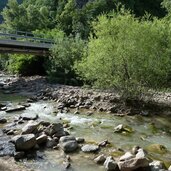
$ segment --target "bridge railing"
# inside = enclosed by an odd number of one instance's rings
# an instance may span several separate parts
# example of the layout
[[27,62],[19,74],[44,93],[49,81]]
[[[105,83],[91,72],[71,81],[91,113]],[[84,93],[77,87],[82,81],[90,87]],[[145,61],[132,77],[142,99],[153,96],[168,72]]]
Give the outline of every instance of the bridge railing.
[[0,39],[18,40],[19,41],[26,41],[38,43],[53,44],[54,44],[54,41],[51,39],[45,39],[37,36],[42,36],[40,35],[36,35],[36,37],[33,33],[29,32],[18,31],[8,30],[4,30],[6,29],[2,30],[1,28],[0,33]]

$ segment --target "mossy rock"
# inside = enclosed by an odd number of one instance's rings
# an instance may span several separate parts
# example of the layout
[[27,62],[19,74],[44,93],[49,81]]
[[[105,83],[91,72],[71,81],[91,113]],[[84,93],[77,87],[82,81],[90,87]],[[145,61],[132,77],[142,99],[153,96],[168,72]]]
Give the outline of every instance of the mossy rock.
[[123,153],[125,152],[117,150],[115,151],[110,152],[110,155],[113,157],[119,157],[125,154]]
[[158,144],[152,144],[147,147],[146,148],[147,151],[160,154],[164,154],[167,153],[167,149],[164,145]]

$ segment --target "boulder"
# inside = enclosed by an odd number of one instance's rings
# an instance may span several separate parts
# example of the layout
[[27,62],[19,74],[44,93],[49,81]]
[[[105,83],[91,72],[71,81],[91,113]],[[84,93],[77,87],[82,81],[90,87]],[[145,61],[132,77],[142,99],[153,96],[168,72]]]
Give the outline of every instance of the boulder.
[[71,136],[64,136],[60,138],[59,143],[59,144],[61,148],[64,152],[71,152],[75,151],[78,147],[78,144],[75,137]]
[[110,156],[108,157],[107,157],[104,163],[104,166],[107,171],[119,171],[119,168],[117,162],[116,164],[116,160],[115,162],[114,159]]
[[130,171],[141,168],[145,168],[149,166],[149,161],[145,158],[134,158],[127,160],[118,162],[118,164],[120,171]]
[[93,153],[98,151],[99,150],[99,146],[90,144],[87,144],[85,145],[80,149],[84,152],[91,153],[92,152]]
[[29,121],[22,129],[22,134],[28,134],[32,133],[38,128],[39,124],[38,122],[33,121]]
[[106,160],[106,156],[103,154],[99,156],[94,159],[94,161],[98,164],[104,164],[105,160]]
[[60,123],[54,123],[50,125],[44,130],[46,134],[51,136],[55,134],[57,137],[60,137],[65,135],[65,132],[62,124]]
[[36,139],[34,134],[28,134],[24,135],[19,135],[15,136],[11,139],[11,143],[12,142],[14,143],[17,150],[24,150],[22,151],[28,150],[34,147],[37,143],[36,144]]
[[47,139],[48,138],[46,134],[44,134],[40,135],[40,136],[36,138],[37,144],[39,144],[46,143]]
[[32,114],[30,113],[23,113],[21,116],[22,119],[25,120],[34,120],[38,119],[38,115],[33,113]]

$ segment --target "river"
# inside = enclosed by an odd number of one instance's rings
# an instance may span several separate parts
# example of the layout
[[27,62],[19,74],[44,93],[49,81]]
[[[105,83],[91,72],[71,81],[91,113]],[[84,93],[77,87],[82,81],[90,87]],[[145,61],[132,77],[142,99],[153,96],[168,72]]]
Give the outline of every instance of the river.
[[[115,149],[122,149],[125,151],[129,151],[133,146],[138,145],[148,150],[148,146],[152,144],[160,144],[166,147],[168,151],[162,154],[154,150],[148,151],[150,158],[156,159],[164,161],[167,166],[171,163],[171,118],[163,114],[163,116],[159,116],[157,115],[145,117],[138,115],[134,116],[130,116],[120,117],[105,113],[95,114],[89,116],[83,113],[82,114],[64,113],[55,114],[55,103],[52,101],[40,101],[33,104],[24,111],[20,112],[15,112],[8,114],[2,111],[0,113],[0,117],[6,117],[10,121],[11,121],[22,113],[36,113],[43,120],[54,122],[60,120],[64,123],[68,123],[70,126],[69,130],[70,134],[76,137],[81,137],[85,138],[86,142],[90,143],[97,144],[102,141],[107,139],[112,144],[108,147],[102,148],[99,154],[86,154],[82,152],[77,152],[70,154],[72,161],[71,160],[72,167],[68,170],[79,171],[103,171],[105,167],[96,165],[93,160],[97,155],[102,154],[111,155],[115,157],[124,153]],[[19,164],[23,165],[36,171],[59,171],[63,170],[63,155],[62,151],[58,150],[51,150],[50,149],[43,151],[37,151],[37,156],[35,159],[27,160],[25,159],[20,161]],[[25,100],[25,97],[19,96],[15,94],[11,95],[0,93],[0,103],[5,103],[9,105],[14,105]],[[133,132],[128,134],[126,133],[118,134],[120,133],[114,133],[114,127],[119,124],[123,124],[128,126],[132,128]]]

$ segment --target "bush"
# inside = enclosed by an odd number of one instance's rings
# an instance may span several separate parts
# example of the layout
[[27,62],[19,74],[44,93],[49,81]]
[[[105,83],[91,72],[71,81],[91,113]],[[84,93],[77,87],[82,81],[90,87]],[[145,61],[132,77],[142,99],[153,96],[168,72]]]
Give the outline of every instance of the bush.
[[48,71],[49,76],[51,77],[55,77],[62,78],[62,83],[66,83],[67,85],[68,80],[70,81],[76,78],[75,72],[73,68],[74,64],[76,61],[81,59],[83,52],[83,50],[86,44],[85,45],[85,41],[81,40],[78,35],[74,38],[72,37],[68,37],[60,38],[56,39],[56,43],[52,49],[52,58],[48,61],[51,63],[46,66],[49,66]]
[[26,76],[34,75],[38,74],[42,75],[45,74],[45,70],[43,66],[44,60],[44,58],[43,57],[39,57],[30,55],[9,55],[9,59],[7,69],[9,72],[19,74]]
[[3,71],[1,70],[6,70],[6,68],[8,61],[8,55],[4,54],[1,54],[0,57],[0,70]]
[[98,19],[98,21],[93,23],[94,32],[96,36],[90,36],[90,40],[88,44],[88,52],[85,51],[84,57],[80,63],[79,61],[75,67],[77,71],[83,79],[90,82],[99,87],[110,88],[115,88],[121,91],[123,95],[130,96],[137,95],[145,88],[160,88],[166,86],[168,82],[171,65],[171,38],[170,25],[163,19],[160,20],[155,18],[151,21],[145,19],[141,20],[137,19],[129,12],[121,8],[121,12],[105,15],[101,15]]

